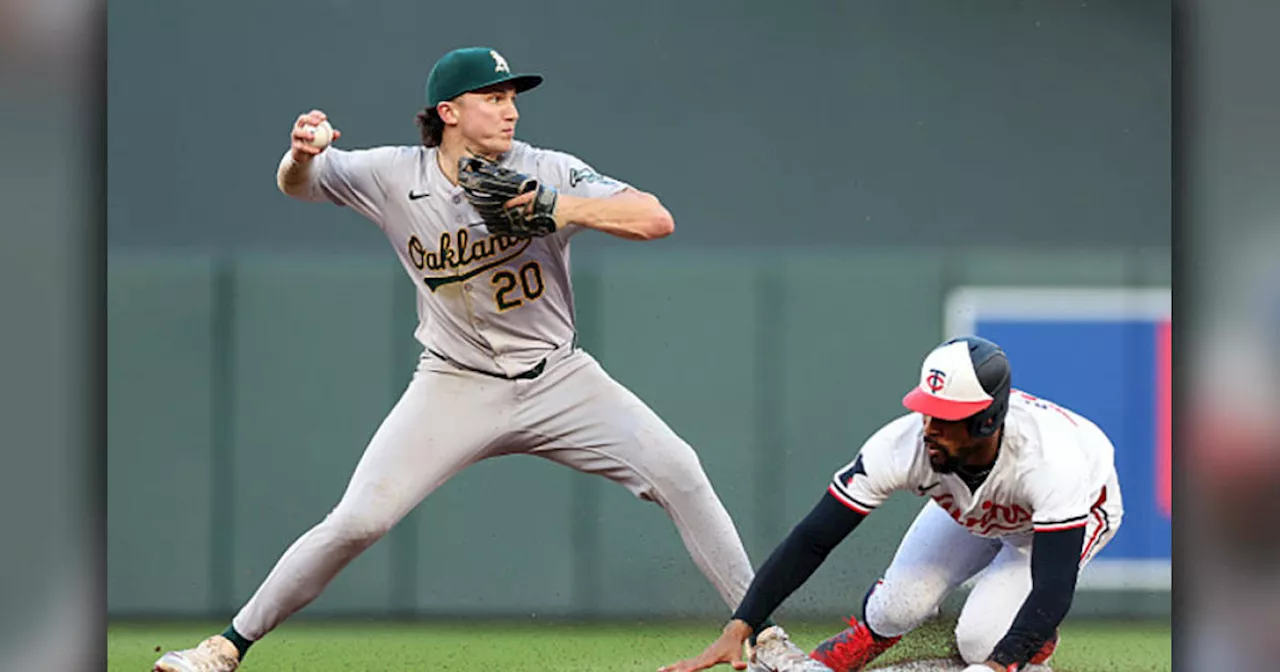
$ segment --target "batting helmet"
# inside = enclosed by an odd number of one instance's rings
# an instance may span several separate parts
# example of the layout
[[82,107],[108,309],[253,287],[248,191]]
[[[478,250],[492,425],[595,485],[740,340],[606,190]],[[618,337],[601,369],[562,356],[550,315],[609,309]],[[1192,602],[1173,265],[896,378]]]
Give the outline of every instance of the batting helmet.
[[990,436],[1001,427],[1007,414],[1011,384],[1011,371],[1006,354],[998,345],[981,337],[967,336],[952,339],[935,348],[925,359],[921,369],[920,383],[903,397],[903,405],[910,410],[932,417],[950,421],[968,419],[970,435],[977,437]]

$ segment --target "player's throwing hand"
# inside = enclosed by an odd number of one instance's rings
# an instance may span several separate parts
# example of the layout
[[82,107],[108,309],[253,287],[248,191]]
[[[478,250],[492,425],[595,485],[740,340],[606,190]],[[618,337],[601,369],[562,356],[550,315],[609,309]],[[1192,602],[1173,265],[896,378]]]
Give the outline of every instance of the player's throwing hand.
[[736,670],[747,670],[747,663],[742,660],[742,654],[744,643],[750,634],[750,628],[745,623],[735,620],[727,625],[719,638],[709,646],[697,657],[659,668],[658,672],[693,672],[710,668],[726,662]]
[[[327,123],[327,115],[319,110],[313,110],[298,117],[293,127],[291,135],[291,145],[294,161],[305,161],[323,151],[327,146],[329,142],[316,142],[316,128]],[[336,129],[332,129],[332,136],[329,141],[341,138],[341,132]]]

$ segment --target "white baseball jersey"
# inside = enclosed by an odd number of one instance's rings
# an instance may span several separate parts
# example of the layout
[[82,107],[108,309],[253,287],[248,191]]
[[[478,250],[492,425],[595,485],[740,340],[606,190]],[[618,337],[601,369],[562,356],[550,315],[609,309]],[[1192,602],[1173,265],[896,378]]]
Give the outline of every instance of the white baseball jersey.
[[[1094,530],[1118,526],[1123,509],[1111,442],[1094,423],[1068,409],[1015,389],[1011,394],[997,461],[984,482],[973,492],[958,475],[933,472],[923,440],[923,416],[913,412],[889,422],[866,441],[855,459],[835,473],[829,492],[851,508],[867,515],[897,490],[930,497],[975,536],[997,538],[1034,531],[1052,531],[1086,526],[1094,518]],[[1086,539],[1085,555],[1095,541]]]
[[[307,200],[332,202],[350,207],[379,225],[392,244],[404,268],[416,284],[419,325],[414,335],[426,348],[465,367],[504,376],[513,376],[531,370],[550,352],[573,341],[576,334],[569,262],[569,240],[580,227],[572,225],[548,237],[525,239],[489,235],[461,189],[447,180],[437,163],[437,149],[420,146],[389,146],[356,150],[327,149],[314,158]],[[626,183],[601,175],[573,155],[516,141],[510,151],[500,157],[500,165],[532,176],[566,194],[587,197],[607,197],[628,188]]]

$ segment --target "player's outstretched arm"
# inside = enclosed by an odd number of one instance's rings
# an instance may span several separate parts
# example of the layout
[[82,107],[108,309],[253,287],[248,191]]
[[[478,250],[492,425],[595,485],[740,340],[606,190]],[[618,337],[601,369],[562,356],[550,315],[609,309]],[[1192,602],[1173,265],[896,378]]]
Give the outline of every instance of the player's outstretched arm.
[[828,492],[794,528],[760,568],[744,598],[734,614],[734,618],[745,622],[756,633],[774,611],[796,590],[800,588],[822,564],[828,556],[867,516],[852,509]]
[[995,647],[988,662],[993,669],[1003,670],[1012,665],[1024,665],[1053,634],[1067,614],[1073,601],[1079,565],[1079,558],[1084,544],[1085,528],[1082,524],[1071,529],[1034,532],[1031,563],[1032,588],[1006,634]]
[[[674,219],[656,196],[633,188],[629,188],[611,196],[600,198],[583,197],[560,193],[555,214],[558,229],[573,224],[597,230],[619,237],[632,240],[653,240],[669,236],[674,231]],[[521,200],[530,200],[533,196],[529,194],[513,200],[511,204],[519,204]]]
[[847,537],[866,516],[850,508],[828,491],[804,519],[800,521],[760,568],[746,594],[719,638],[698,657],[661,668],[659,672],[693,672],[729,662],[736,669],[745,669],[745,663],[739,663],[743,643],[753,633],[758,632],[774,611],[817,570],[833,549]]
[[[277,186],[284,194],[297,197],[305,194],[309,185],[311,160],[328,146],[328,142],[318,143],[314,142],[316,138],[313,128],[327,121],[327,115],[321,110],[313,110],[296,118],[290,137],[291,141],[290,149],[283,156],[277,171]],[[341,132],[334,128],[331,140],[341,137]]]

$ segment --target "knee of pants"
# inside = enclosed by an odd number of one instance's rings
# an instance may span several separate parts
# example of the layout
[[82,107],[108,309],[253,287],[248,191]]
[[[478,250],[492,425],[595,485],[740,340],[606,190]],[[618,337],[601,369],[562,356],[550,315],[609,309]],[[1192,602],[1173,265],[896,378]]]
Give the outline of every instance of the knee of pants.
[[330,539],[338,546],[361,550],[370,546],[386,534],[395,523],[383,516],[349,512],[341,509],[334,509],[319,525]]
[[1004,633],[998,632],[982,623],[968,622],[962,619],[957,625],[955,631],[956,644],[961,656],[967,664],[978,664],[986,661]]
[[864,622],[874,633],[883,637],[893,637],[907,634],[938,613],[941,597],[923,583],[893,584],[881,582],[874,586],[865,599],[863,610]]
[[684,447],[669,451],[669,458],[656,462],[650,469],[650,483],[637,494],[643,499],[655,500],[664,505],[704,494],[711,489],[711,485],[696,454],[691,448]]

